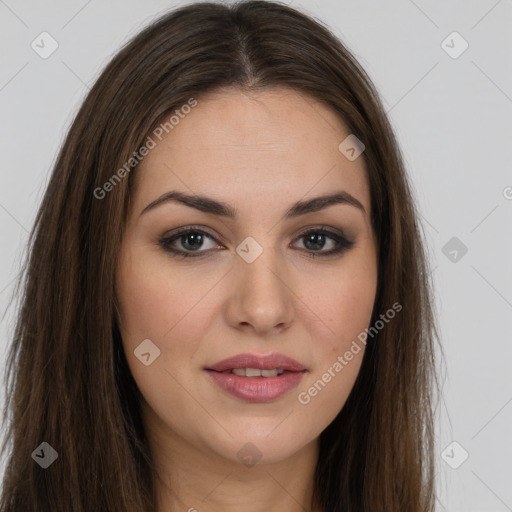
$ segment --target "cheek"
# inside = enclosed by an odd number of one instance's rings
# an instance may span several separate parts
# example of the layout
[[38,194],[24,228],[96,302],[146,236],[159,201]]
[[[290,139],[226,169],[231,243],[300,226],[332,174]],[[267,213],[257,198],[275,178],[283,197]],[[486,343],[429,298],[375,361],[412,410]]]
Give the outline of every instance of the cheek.
[[[120,328],[123,347],[131,373],[142,395],[152,411],[159,411],[168,423],[173,423],[169,411],[176,410],[186,411],[190,404],[190,396],[200,396],[200,391],[194,388],[195,384],[186,378],[195,353],[199,348],[205,327],[200,315],[200,299],[212,285],[198,284],[194,285],[193,277],[173,272],[173,276],[161,271],[161,262],[151,260],[148,256],[137,258],[135,250],[130,262],[125,261],[120,264],[117,281],[117,295],[120,308]],[[136,356],[149,350],[151,363],[147,366]],[[140,346],[150,347],[142,352]],[[186,393],[181,383],[186,382]],[[145,342],[149,339],[154,346]]]
[[367,327],[370,321],[374,303],[377,285],[376,268],[370,264],[366,265],[362,260],[354,260],[356,264],[341,266],[331,273],[320,273],[303,278],[300,287],[303,292],[300,297],[304,304],[304,315],[308,315],[308,323],[312,326],[317,326],[324,342],[321,351],[324,355],[328,353],[333,354],[342,348]]
[[[198,280],[194,271],[166,270],[161,257],[153,257],[146,252],[134,248],[129,256],[121,260],[117,280],[117,295],[120,307],[120,328],[123,346],[131,372],[143,394],[159,394],[159,389],[167,389],[175,383],[173,377],[179,380],[194,363],[194,356],[199,349],[210,327],[211,316],[207,315],[204,308],[208,301],[207,295],[215,283],[215,276]],[[155,345],[158,356],[150,366],[145,366],[135,353],[143,341],[148,339]],[[180,394],[176,387],[176,397]]]
[[[194,309],[206,291],[204,280],[201,285],[192,276],[188,277],[183,272],[175,271],[171,273],[162,270],[162,262],[160,258],[152,258],[134,251],[132,258],[122,261],[119,270],[117,281],[117,294],[121,312],[121,320],[123,335],[123,340],[130,344],[139,342],[146,338],[154,339],[156,343],[168,343],[185,324],[193,329],[197,323],[189,320],[194,317]],[[193,330],[188,333],[193,338]]]
[[307,302],[309,319],[306,323],[316,327],[316,332],[310,332],[311,339],[315,340],[315,370],[302,385],[299,391],[298,400],[308,414],[318,418],[318,425],[326,425],[333,420],[342,408],[352,389],[359,372],[366,347],[364,334],[369,325],[374,304],[377,284],[377,274],[374,260],[370,257],[367,261],[363,258],[355,259],[340,268],[328,279],[314,279],[304,280],[303,288],[306,292],[303,300]]

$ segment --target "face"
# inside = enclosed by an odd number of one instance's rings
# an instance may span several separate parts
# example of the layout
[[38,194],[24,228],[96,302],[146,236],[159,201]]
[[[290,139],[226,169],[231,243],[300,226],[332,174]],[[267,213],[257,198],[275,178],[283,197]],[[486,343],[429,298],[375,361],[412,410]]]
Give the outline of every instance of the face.
[[[136,180],[116,276],[123,345],[131,372],[144,398],[142,408],[149,435],[158,444],[178,438],[183,446],[238,463],[246,455],[257,457],[262,463],[281,461],[314,442],[341,410],[359,373],[365,344],[354,350],[354,340],[369,324],[377,287],[376,245],[370,222],[370,196],[363,156],[349,160],[337,147],[351,133],[333,111],[313,99],[285,88],[247,94],[231,90],[207,94],[167,133],[145,157],[131,178]],[[209,201],[183,203],[175,198],[153,202],[172,191],[191,196],[204,196],[227,207],[226,211]],[[310,208],[291,208],[298,202],[303,206],[316,197],[338,194],[338,202],[309,204]],[[236,367],[270,370],[259,376],[245,376],[244,371],[230,372]],[[255,357],[226,363],[229,374],[216,364],[241,354]],[[281,356],[293,359],[299,365],[293,368]]]

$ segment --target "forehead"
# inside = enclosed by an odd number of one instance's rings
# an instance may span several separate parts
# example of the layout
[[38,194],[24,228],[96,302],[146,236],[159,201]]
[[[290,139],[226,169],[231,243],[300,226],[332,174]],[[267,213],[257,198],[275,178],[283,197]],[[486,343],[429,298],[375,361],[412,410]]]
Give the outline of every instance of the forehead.
[[187,192],[219,197],[227,200],[241,198],[245,200],[256,195],[262,200],[291,202],[308,195],[343,189],[359,198],[369,213],[370,207],[365,165],[362,156],[351,162],[339,151],[338,146],[351,133],[340,117],[327,105],[311,97],[286,88],[277,88],[248,93],[233,89],[212,92],[197,98],[197,106],[182,112],[159,138],[150,134],[155,144],[135,172],[137,202],[148,202],[167,190],[178,189]]

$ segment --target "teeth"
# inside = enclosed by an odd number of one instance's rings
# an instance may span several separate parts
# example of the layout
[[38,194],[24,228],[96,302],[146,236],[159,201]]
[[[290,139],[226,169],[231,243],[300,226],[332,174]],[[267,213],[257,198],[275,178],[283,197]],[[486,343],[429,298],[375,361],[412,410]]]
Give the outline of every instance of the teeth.
[[274,377],[278,375],[279,375],[279,370],[275,369],[271,369],[269,370],[261,370],[261,375],[265,377]]
[[239,376],[248,377],[257,377],[261,376],[266,377],[275,377],[283,373],[285,370],[277,369],[271,369],[263,370],[252,368],[240,368],[231,370],[232,373]]

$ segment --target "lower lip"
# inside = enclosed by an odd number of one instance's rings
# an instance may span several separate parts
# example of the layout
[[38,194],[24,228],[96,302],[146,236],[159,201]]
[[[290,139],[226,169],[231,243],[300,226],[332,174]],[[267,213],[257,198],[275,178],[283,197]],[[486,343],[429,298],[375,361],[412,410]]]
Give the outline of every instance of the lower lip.
[[297,372],[287,372],[275,377],[244,377],[229,373],[218,372],[211,370],[206,370],[207,372],[218,385],[225,390],[238,398],[251,402],[266,402],[277,398],[283,395],[298,385],[305,371]]

